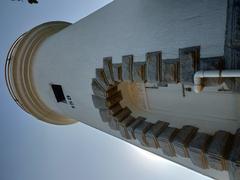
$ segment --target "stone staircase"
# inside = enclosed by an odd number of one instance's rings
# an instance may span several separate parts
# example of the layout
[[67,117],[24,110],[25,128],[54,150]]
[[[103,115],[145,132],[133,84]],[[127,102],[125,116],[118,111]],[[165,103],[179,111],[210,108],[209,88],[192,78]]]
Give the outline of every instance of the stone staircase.
[[210,57],[208,62],[205,57],[203,62],[201,62],[200,55],[200,46],[179,49],[179,59],[162,60],[161,51],[146,53],[146,62],[133,62],[133,55],[123,56],[121,64],[113,64],[111,57],[103,58],[103,68],[96,68],[96,76],[92,81],[92,87],[93,93],[92,98],[94,106],[98,109],[103,122],[108,124],[110,128],[119,132],[123,138],[134,141],[139,141],[143,146],[156,149],[161,148],[164,154],[169,157],[180,156],[184,158],[189,158],[193,164],[203,169],[212,168],[221,171],[228,171],[231,178],[236,180],[240,179],[240,128],[233,136],[231,133],[219,130],[212,135],[199,132],[197,127],[186,125],[179,129],[174,127],[173,123],[170,128],[169,122],[159,121],[153,124],[147,121],[146,117],[134,117],[129,107],[121,107],[120,102],[123,98],[118,86],[122,81],[145,83],[145,87],[153,87],[166,86],[172,83],[180,83],[184,85],[192,85],[194,72],[207,67],[216,68],[220,69],[224,67],[218,65],[222,63],[224,57]]

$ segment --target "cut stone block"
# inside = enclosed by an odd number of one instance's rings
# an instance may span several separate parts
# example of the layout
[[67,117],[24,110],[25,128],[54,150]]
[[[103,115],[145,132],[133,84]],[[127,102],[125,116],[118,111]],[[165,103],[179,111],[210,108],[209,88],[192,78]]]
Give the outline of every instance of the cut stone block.
[[180,80],[180,66],[179,59],[167,59],[169,60],[164,60],[163,63],[163,67],[162,71],[163,75],[162,74],[163,78],[163,82],[170,83],[178,83]]
[[112,61],[112,57],[106,57],[104,58],[103,59],[103,67],[106,77],[107,80],[109,84],[113,85],[115,84],[113,74]]
[[112,120],[112,116],[110,115],[109,110],[105,109],[100,109],[99,111],[101,118],[103,122],[108,122]]
[[151,128],[153,124],[149,122],[144,121],[138,125],[135,129],[134,131],[136,138],[143,146],[148,147],[149,147],[149,145],[146,140],[146,134],[149,129],[150,131],[150,127]]
[[126,117],[123,121],[119,122],[119,126],[120,132],[122,136],[123,137],[127,139],[131,139],[132,137],[130,133],[127,128],[136,120],[133,116],[129,115],[131,116]]
[[159,121],[153,125],[149,131],[147,131],[146,136],[146,141],[149,146],[150,147],[157,148],[161,147],[160,146],[157,140],[158,135],[166,128],[168,127],[169,123],[161,121]]
[[122,80],[122,64],[120,63],[118,64],[113,64],[113,73],[114,81],[121,82]]
[[180,68],[180,80],[182,84],[191,85],[193,84],[193,77],[195,72],[199,70],[200,66],[200,46],[195,46],[197,47],[191,47],[180,49],[179,50]]
[[122,109],[121,105],[118,103],[117,104],[109,108],[109,113],[114,116],[115,115],[119,113]]
[[172,144],[173,139],[174,139],[178,132],[178,129],[170,127],[168,127],[164,129],[162,133],[160,133],[160,134],[157,138],[157,140],[160,146],[161,147],[164,154],[171,157],[176,156],[176,154],[174,148]]
[[144,62],[134,62],[133,65],[133,81],[136,82],[144,82],[145,80],[145,69],[146,63]]
[[192,140],[197,132],[198,128],[191,126],[183,126],[178,133],[174,139],[173,144],[176,152],[179,156],[187,158],[189,155],[188,149],[190,141]]
[[159,83],[161,80],[161,76],[162,72],[161,71],[162,58],[162,54],[159,50],[159,52],[151,52],[146,54],[146,79],[148,83]]
[[145,121],[145,118],[143,117],[137,117],[134,121],[134,122],[130,124],[127,128],[128,132],[131,137],[131,139],[136,139],[135,132],[134,131],[136,127],[140,124]]
[[96,71],[96,78],[99,84],[101,84],[102,87],[107,90],[108,88],[109,90],[109,84],[106,77],[104,70],[101,68],[97,68]]
[[230,180],[239,180],[240,178],[240,130],[239,128],[234,137],[233,145],[229,155],[229,166],[228,168],[229,172]]
[[100,109],[108,109],[107,105],[106,104],[106,99],[102,97],[94,95],[92,95],[92,100],[95,108]]
[[131,113],[131,110],[129,108],[125,107],[126,108],[123,108],[120,112],[113,116],[113,119],[118,122],[121,122],[124,118],[128,117]]
[[133,55],[126,55],[128,56],[123,56],[122,59],[122,80],[125,81],[132,81],[132,76],[133,60]]
[[230,146],[231,142],[231,134],[225,131],[217,131],[213,137],[211,142],[208,148],[207,153],[207,158],[209,166],[210,167],[214,169],[222,171],[227,169],[226,158],[226,156],[229,151]]
[[111,107],[118,103],[123,99],[122,95],[120,91],[117,92],[117,93],[110,97],[106,99],[106,105],[107,107]]
[[112,118],[108,123],[110,128],[113,130],[119,130],[119,124]]
[[112,96],[108,98],[100,97],[101,96],[92,95],[92,97],[93,103],[95,108],[100,109],[107,109],[112,106],[118,103],[122,100],[122,96],[120,91],[118,92]]
[[117,93],[118,88],[116,87],[118,86],[112,86],[112,87],[108,89],[104,89],[98,81],[97,79],[92,79],[92,88],[94,95],[106,98],[109,97],[110,97]]
[[123,108],[120,112],[113,116],[112,120],[109,125],[110,125],[111,128],[115,130],[119,130],[119,123],[122,121],[131,114],[131,110],[130,112],[129,108],[125,107],[126,108]]
[[207,149],[207,147],[210,141],[211,136],[207,134],[203,133],[197,133],[196,135],[191,142],[189,146],[189,154],[190,158],[194,165],[195,165],[203,169],[207,169],[208,168],[207,159],[205,154]]

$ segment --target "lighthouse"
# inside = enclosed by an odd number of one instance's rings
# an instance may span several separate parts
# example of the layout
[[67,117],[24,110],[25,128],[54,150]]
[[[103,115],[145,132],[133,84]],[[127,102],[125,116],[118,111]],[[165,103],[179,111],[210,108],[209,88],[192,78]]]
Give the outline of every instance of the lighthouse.
[[238,180],[240,176],[240,115],[239,111],[240,91],[239,85],[240,71],[240,4],[239,0],[215,0],[207,1],[171,0],[116,0],[101,9],[73,24],[66,22],[58,21],[48,22],[35,27],[22,35],[14,42],[8,53],[5,68],[6,84],[13,99],[23,110],[42,121],[57,125],[66,125],[81,122],[132,144],[212,178],[223,180]]

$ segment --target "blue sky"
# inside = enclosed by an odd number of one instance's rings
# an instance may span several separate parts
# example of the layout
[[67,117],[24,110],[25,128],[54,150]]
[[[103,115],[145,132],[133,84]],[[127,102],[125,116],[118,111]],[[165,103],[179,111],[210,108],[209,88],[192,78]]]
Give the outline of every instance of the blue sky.
[[0,4],[0,17],[1,21],[0,34],[0,118],[1,122],[0,131],[0,180],[63,180],[67,179],[74,180],[120,180],[124,179],[153,180],[160,179],[164,180],[175,179],[182,179],[201,180],[210,179],[199,174],[133,146],[97,130],[80,123],[69,126],[58,126],[47,124],[37,120],[24,112],[13,102],[6,88],[4,78],[4,65],[8,49],[17,37],[31,28],[44,22],[55,20],[59,20],[75,22],[105,5],[112,0],[70,0],[66,1],[52,0],[39,0],[39,5],[31,5],[21,2],[16,2],[9,0],[2,0]]

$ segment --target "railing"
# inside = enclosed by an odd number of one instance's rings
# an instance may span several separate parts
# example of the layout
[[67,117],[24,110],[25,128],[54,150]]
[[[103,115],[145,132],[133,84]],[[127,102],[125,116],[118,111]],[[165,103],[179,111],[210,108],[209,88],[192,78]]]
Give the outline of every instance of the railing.
[[28,112],[21,103],[15,95],[14,92],[11,82],[10,77],[11,70],[11,66],[10,64],[13,59],[12,58],[13,53],[15,48],[25,35],[25,33],[23,34],[14,42],[9,51],[7,55],[6,61],[5,64],[5,79],[8,90],[12,98],[17,104],[20,107],[25,111]]

